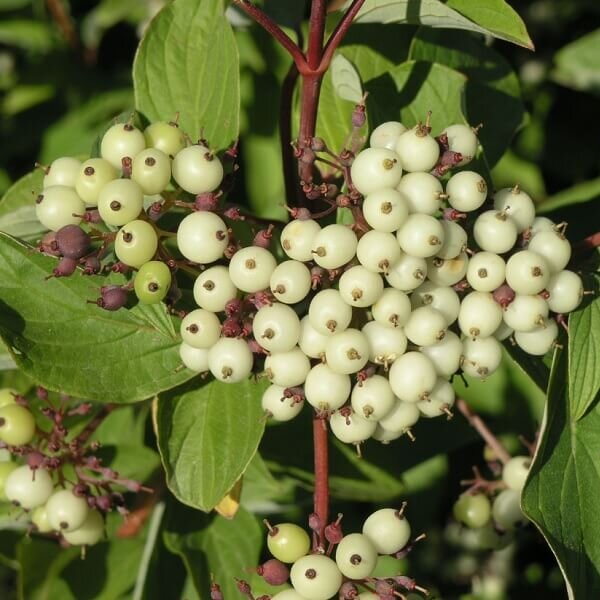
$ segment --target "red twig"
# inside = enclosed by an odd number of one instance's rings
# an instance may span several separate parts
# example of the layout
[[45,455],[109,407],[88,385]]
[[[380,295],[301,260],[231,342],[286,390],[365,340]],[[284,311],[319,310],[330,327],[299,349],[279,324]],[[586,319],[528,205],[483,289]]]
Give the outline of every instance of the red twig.
[[574,245],[573,252],[575,256],[583,256],[589,253],[594,249],[600,246],[600,232],[597,232],[585,238],[576,244]]
[[481,418],[472,411],[464,399],[458,399],[456,405],[459,410],[465,417],[473,428],[474,427],[479,434],[484,440],[494,451],[499,460],[505,465],[511,457],[507,450],[487,426]]
[[233,3],[247,14],[260,25],[275,39],[279,42],[284,49],[288,51],[300,72],[306,70],[306,60],[301,50],[298,46],[270,17],[259,8],[247,0],[233,0]]
[[326,19],[327,4],[326,0],[312,0],[310,19],[310,27],[308,36],[307,63],[310,70],[314,71],[320,66],[323,49],[323,42]]
[[365,0],[354,0],[353,2],[336,27],[328,40],[322,55],[319,69],[325,71],[328,67],[335,51],[339,46],[342,40],[346,34],[350,26],[363,4]]
[[328,449],[328,433],[327,422],[317,416],[313,416],[313,423],[314,463],[315,482],[314,501],[314,512],[318,516],[321,527],[319,534],[319,539],[324,540],[324,529],[328,522],[329,504],[329,472]]
[[73,441],[80,447],[84,446],[91,436],[102,423],[106,417],[110,414],[115,407],[115,405],[109,404],[105,404],[100,411],[94,418]]

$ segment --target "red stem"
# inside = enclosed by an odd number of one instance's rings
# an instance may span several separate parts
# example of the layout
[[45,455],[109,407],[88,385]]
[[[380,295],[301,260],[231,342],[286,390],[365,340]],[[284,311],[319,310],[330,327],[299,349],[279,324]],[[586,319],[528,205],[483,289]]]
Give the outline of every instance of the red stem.
[[503,445],[491,431],[480,417],[472,411],[464,399],[458,399],[455,404],[459,410],[465,417],[471,426],[475,428],[478,433],[495,453],[499,460],[505,465],[511,458],[511,456]]
[[595,248],[600,247],[600,232],[597,232],[585,238],[576,244],[573,249],[575,256],[581,256],[589,253]]
[[84,446],[91,436],[102,423],[107,416],[117,407],[112,404],[105,404],[93,420],[89,422],[82,432],[73,440],[80,447]]
[[307,63],[310,70],[314,71],[320,66],[323,49],[323,42],[326,20],[327,8],[327,4],[326,0],[313,0],[311,8],[309,33],[308,38],[307,59]]
[[324,539],[324,529],[328,522],[329,510],[329,472],[328,449],[328,430],[326,421],[314,415],[313,420],[314,467],[315,479],[314,504],[314,512],[318,517],[321,524],[321,530],[318,537],[322,542]]
[[237,6],[260,25],[281,44],[284,49],[288,51],[300,71],[306,70],[306,60],[301,50],[298,46],[270,17],[259,8],[246,0],[233,0],[233,3]]
[[363,4],[365,0],[353,0],[353,2],[338,24],[329,38],[323,52],[320,65],[319,70],[324,71],[327,69],[333,57],[334,52],[339,46],[342,40],[346,34],[350,26]]

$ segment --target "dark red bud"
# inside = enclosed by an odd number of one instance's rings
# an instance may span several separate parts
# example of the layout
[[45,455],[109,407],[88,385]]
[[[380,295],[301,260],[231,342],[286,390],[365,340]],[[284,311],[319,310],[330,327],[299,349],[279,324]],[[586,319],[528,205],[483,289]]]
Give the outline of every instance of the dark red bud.
[[257,568],[257,573],[262,576],[266,583],[276,586],[281,585],[288,581],[289,575],[289,568],[282,562],[276,559],[270,559]]

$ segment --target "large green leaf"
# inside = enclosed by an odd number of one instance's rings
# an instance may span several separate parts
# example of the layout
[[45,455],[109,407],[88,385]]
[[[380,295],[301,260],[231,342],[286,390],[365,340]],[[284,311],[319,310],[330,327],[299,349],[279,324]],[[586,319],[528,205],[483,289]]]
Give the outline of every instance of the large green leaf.
[[11,186],[0,201],[0,231],[30,241],[37,241],[47,229],[37,220],[35,209],[35,199],[41,188],[44,175],[42,169],[36,169],[21,178]]
[[435,135],[450,123],[465,122],[461,107],[466,77],[460,73],[440,64],[417,61],[408,61],[397,66],[388,72],[366,83],[365,87],[369,94],[367,101],[370,120],[376,123],[392,120],[399,120],[409,127],[426,118],[428,110],[432,112],[431,124]]
[[569,395],[570,417],[574,420],[580,419],[585,413],[597,395],[600,388],[600,298],[595,297],[593,301],[573,313],[569,317],[569,335],[568,350],[569,372]]
[[528,47],[533,46],[522,21],[515,11],[502,0],[485,0],[485,2],[472,2],[468,0],[451,0],[446,3],[436,0],[420,0],[416,2],[412,0],[366,0],[357,17],[357,22],[408,23],[433,27],[461,29],[489,35]]
[[446,5],[452,8],[473,22],[484,28],[493,36],[531,49],[534,47],[523,21],[516,11],[504,0],[480,0],[476,2],[469,0],[447,0]]
[[559,352],[555,359],[548,391],[548,401],[538,448],[522,498],[522,506],[525,513],[539,528],[555,554],[565,577],[570,599],[587,600],[600,597],[600,519],[597,508],[597,500],[600,495],[600,467],[598,461],[600,450],[600,405],[597,401],[579,421],[572,418],[573,407],[567,391],[567,352]]
[[[492,48],[486,46],[480,37],[468,33],[449,30],[437,30],[421,27],[413,39],[410,54],[411,59],[443,64],[464,74],[467,78],[463,100],[465,117],[473,125],[482,124],[483,126],[478,135],[484,151],[487,166],[491,167],[501,158],[524,117],[524,107],[520,97],[520,86],[516,75],[507,61]],[[479,165],[473,165],[469,168],[477,169]]]
[[598,62],[598,55],[600,51],[600,28],[592,32],[580,37],[557,52],[554,58],[556,65],[552,75],[553,79],[559,83],[577,90],[600,93],[600,66]]
[[192,139],[202,134],[215,149],[225,148],[238,137],[240,96],[239,85],[239,65],[237,45],[230,25],[224,14],[224,0],[179,0],[168,4],[151,22],[139,47],[133,69],[136,108],[150,120],[169,120],[180,114],[179,123]]
[[252,380],[235,384],[228,384],[212,380],[199,388],[190,386],[159,396],[157,416],[158,445],[167,474],[167,482],[171,490],[180,501],[193,507],[208,511],[215,507],[245,471],[256,451],[264,430],[264,421],[260,398],[264,387]]
[[172,318],[167,315],[163,305],[137,306],[130,310],[124,309],[111,313],[87,302],[98,296],[98,289],[107,283],[106,277],[83,277],[76,273],[69,278],[47,278],[57,261],[41,254],[4,234],[0,234],[0,332],[19,366],[40,385],[75,396],[105,402],[127,403],[144,399],[184,382],[194,376],[190,370],[177,370],[180,364],[178,352],[179,338]]
[[220,516],[208,516],[179,506],[173,506],[167,517],[167,524],[163,533],[164,542],[168,549],[181,557],[191,577],[196,591],[201,598],[207,598],[212,575],[215,581],[220,585],[225,598],[236,598],[239,594],[234,577],[245,579],[249,578],[249,570],[257,567],[263,538],[261,528],[253,515],[242,508],[237,513],[233,520],[228,520]]

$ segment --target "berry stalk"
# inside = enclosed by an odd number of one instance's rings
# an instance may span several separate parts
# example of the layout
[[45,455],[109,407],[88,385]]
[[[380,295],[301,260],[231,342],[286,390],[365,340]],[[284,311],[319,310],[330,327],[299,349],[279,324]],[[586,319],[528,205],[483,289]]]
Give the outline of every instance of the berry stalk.
[[511,458],[511,456],[503,445],[487,426],[483,420],[478,415],[473,412],[464,399],[460,398],[456,400],[456,405],[459,410],[465,417],[471,426],[475,428],[478,433],[484,440],[494,451],[499,460],[504,464],[508,463]]

